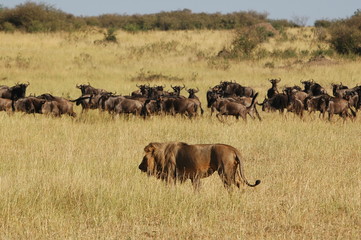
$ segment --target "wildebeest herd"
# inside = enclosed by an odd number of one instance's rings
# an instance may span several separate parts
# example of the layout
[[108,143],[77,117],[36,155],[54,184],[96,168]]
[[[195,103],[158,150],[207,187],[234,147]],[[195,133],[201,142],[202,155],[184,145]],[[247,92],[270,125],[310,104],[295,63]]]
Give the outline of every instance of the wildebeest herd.
[[[180,86],[171,85],[172,91],[166,91],[163,85],[150,86],[149,84],[136,85],[138,89],[127,95],[120,95],[103,89],[95,88],[89,84],[75,85],[81,92],[81,96],[76,99],[72,100],[46,93],[36,96],[26,96],[26,90],[30,83],[18,83],[12,87],[0,86],[0,111],[44,114],[59,117],[64,114],[74,117],[77,116],[73,109],[73,103],[82,107],[82,113],[92,109],[98,109],[114,115],[119,114],[133,114],[146,118],[153,115],[180,115],[192,118],[203,115],[204,111],[198,96],[199,88],[187,88],[184,84]],[[329,121],[335,113],[344,119],[356,117],[356,112],[361,108],[361,85],[350,88],[342,84],[332,84],[332,95],[328,94],[324,88],[313,80],[301,81],[303,86],[284,87],[281,92],[277,89],[281,79],[268,79],[272,86],[266,91],[266,96],[262,103],[258,103],[257,98],[259,94],[251,87],[243,86],[233,81],[222,81],[217,85],[209,89],[206,94],[207,106],[212,114],[216,111],[216,116],[220,121],[224,121],[223,116],[233,116],[246,120],[248,115],[253,119],[258,118],[261,122],[261,117],[256,106],[261,106],[263,111],[292,112],[302,118],[307,110],[310,114],[318,111],[323,118],[327,111]],[[180,95],[183,89],[187,92],[188,96]]]

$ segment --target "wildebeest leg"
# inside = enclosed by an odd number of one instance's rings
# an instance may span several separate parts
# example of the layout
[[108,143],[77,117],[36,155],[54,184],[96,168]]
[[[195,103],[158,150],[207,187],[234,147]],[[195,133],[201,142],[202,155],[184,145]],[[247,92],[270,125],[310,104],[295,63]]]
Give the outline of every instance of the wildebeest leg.
[[328,119],[330,122],[333,115],[331,112],[328,112]]
[[262,121],[262,120],[258,111],[255,105],[254,106],[254,110],[258,119],[260,120],[258,121]]
[[[223,114],[219,112],[219,113],[216,114],[217,119],[221,122],[224,122],[224,119],[223,119]],[[222,116],[220,117],[220,115]],[[222,119],[221,119],[222,118]]]

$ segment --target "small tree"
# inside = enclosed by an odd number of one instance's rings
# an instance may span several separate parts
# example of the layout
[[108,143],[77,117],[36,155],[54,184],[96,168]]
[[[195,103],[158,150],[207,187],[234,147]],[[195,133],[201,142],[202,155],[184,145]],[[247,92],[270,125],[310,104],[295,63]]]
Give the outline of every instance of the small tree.
[[263,26],[253,26],[251,27],[245,27],[240,29],[236,31],[236,35],[232,43],[231,48],[231,56],[234,57],[251,57],[251,55],[254,49],[261,43],[267,41],[270,37],[275,36],[273,32],[269,31]]
[[112,42],[117,43],[117,39],[115,34],[116,30],[115,28],[108,28],[106,33],[104,33],[105,37],[104,35],[104,41],[108,42]]

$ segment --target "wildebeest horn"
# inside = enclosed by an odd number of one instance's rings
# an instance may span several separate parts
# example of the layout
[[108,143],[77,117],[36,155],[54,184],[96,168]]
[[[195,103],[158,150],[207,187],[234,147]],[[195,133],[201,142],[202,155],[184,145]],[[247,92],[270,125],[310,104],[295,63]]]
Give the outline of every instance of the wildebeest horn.
[[28,80],[26,86],[29,86],[30,84],[30,82]]
[[196,91],[193,92],[196,92],[194,93],[199,92],[199,88],[197,87]]
[[281,78],[280,78],[276,80],[277,83],[281,81]]
[[81,87],[77,84],[76,83],[76,88],[80,88]]
[[183,82],[183,87],[180,89],[184,89],[185,87],[185,86]]

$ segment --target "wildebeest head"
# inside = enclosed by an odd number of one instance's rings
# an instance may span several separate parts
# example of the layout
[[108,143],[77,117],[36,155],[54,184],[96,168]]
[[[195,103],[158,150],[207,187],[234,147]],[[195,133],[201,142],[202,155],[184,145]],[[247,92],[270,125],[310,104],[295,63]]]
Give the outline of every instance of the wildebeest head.
[[220,94],[214,92],[208,91],[207,94],[207,107],[210,108],[215,101],[220,98]]
[[189,92],[189,98],[196,98],[196,97],[195,93],[199,92],[198,86],[197,89],[192,88],[188,89],[187,90],[188,94]]
[[149,89],[149,85],[141,84],[143,85],[136,85],[139,89],[141,93],[143,96],[147,96],[148,94]]
[[268,79],[268,80],[272,85],[272,87],[277,87],[277,84],[281,81],[280,77],[279,79]]
[[30,84],[29,82],[27,83],[22,83],[20,84],[18,83],[14,86],[10,88],[11,94],[11,99],[14,100],[20,99],[25,97],[26,89]]
[[171,87],[174,91],[174,95],[179,96],[180,96],[180,94],[181,90],[185,88],[185,87],[184,83],[183,86],[172,86],[171,84]]
[[313,80],[309,80],[303,81],[302,80],[300,81],[304,86],[304,90],[305,92],[309,92],[312,84],[313,82]]
[[76,88],[77,88],[81,90],[82,95],[88,94],[87,93],[87,91],[86,91],[89,86],[90,88],[90,85],[86,85],[84,84],[78,85],[77,83]]

